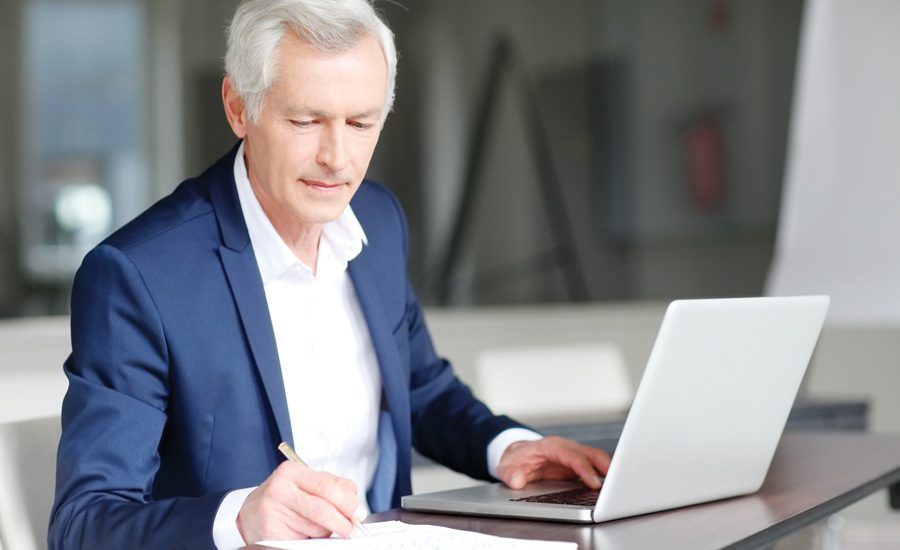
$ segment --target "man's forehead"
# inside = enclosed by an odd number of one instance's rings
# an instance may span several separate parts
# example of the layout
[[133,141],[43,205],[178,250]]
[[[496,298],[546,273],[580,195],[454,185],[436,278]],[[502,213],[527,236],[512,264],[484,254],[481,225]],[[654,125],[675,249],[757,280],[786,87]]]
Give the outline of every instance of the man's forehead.
[[291,37],[285,36],[280,40],[275,52],[274,75],[274,81],[277,81],[279,76],[290,72],[297,73],[317,72],[324,75],[338,69],[339,66],[348,62],[365,63],[364,68],[355,68],[355,74],[364,73],[367,67],[384,67],[384,77],[387,78],[388,65],[382,47],[375,37],[366,35],[350,47],[338,49],[322,49],[292,33]]
[[[281,50],[299,47],[313,53],[328,57],[337,57],[352,51],[363,45],[373,48],[377,48],[383,59],[385,54],[382,44],[375,35],[362,31],[351,38],[338,44],[324,44],[307,38],[294,29],[288,29],[282,34],[275,47],[275,54],[276,66],[290,60],[279,54]],[[384,64],[387,65],[387,59]]]
[[263,99],[264,110],[268,109],[273,115],[290,118],[310,118],[368,120],[382,120],[386,115],[388,91],[387,86],[387,68],[383,50],[376,38],[367,34],[362,36],[355,46],[339,51],[325,51],[315,46],[295,32],[285,32],[278,44],[273,80]]

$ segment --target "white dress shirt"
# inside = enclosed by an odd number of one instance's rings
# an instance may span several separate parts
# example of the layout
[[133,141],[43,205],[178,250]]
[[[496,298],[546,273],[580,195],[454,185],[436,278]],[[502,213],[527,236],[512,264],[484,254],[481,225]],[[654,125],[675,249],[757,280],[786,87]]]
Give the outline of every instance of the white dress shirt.
[[[349,205],[339,218],[323,226],[315,274],[295,256],[273,227],[254,194],[247,174],[242,143],[236,155],[234,173],[240,204],[261,275],[278,351],[294,442],[295,450],[312,469],[326,471],[353,480],[359,489],[360,503],[367,507],[365,495],[371,483],[378,460],[377,427],[382,385],[376,357],[368,328],[347,270],[347,263],[358,255],[367,241],[363,230]],[[236,518],[245,499],[254,487],[230,492],[220,505],[213,527],[214,542],[219,549],[245,546],[236,525]],[[530,430],[512,429],[500,433],[487,448],[489,472],[496,477],[496,468],[505,448],[514,441],[541,438]]]

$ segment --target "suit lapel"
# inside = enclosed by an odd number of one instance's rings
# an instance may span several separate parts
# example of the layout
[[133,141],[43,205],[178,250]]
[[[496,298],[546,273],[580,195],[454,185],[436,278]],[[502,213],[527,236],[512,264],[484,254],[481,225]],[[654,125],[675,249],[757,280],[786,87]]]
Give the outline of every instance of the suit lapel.
[[411,436],[409,433],[408,422],[401,421],[410,417],[407,389],[401,366],[401,361],[391,328],[385,323],[386,315],[375,280],[374,269],[372,265],[370,249],[366,247],[357,257],[348,264],[348,270],[369,329],[379,366],[387,407],[390,411],[395,432],[398,441],[409,441]]
[[236,252],[222,245],[219,249],[221,259],[230,285],[251,350],[278,427],[282,440],[293,443],[290,421],[280,364],[265,295],[260,278],[255,257],[250,246],[243,252]]
[[243,327],[278,428],[281,439],[293,444],[292,432],[278,353],[261,278],[239,203],[233,175],[235,149],[215,166],[209,174],[209,191],[218,221],[223,244],[219,248],[219,253],[239,314]]

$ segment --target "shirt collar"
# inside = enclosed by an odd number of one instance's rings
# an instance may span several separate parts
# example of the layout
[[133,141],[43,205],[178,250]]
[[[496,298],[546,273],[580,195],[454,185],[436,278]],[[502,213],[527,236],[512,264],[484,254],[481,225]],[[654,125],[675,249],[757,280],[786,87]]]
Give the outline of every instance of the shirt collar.
[[[235,157],[234,168],[234,176],[240,205],[264,284],[277,278],[288,269],[297,264],[303,265],[293,253],[277,232],[259,203],[251,186],[244,159],[244,146],[242,142]],[[332,256],[346,268],[346,264],[357,256],[368,243],[364,230],[348,204],[342,214],[336,219],[323,225],[320,247],[319,259],[320,265],[324,258]],[[330,254],[323,254],[323,246],[330,248]]]

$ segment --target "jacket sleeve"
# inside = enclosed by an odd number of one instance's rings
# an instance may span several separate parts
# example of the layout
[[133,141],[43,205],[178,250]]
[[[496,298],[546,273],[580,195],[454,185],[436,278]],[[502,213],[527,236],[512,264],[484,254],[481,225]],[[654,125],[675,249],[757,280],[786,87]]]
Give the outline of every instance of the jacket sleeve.
[[450,468],[478,479],[493,480],[489,472],[487,462],[487,446],[497,435],[506,429],[525,426],[505,416],[494,415],[487,406],[475,397],[468,386],[456,377],[449,363],[436,355],[417,300],[410,290],[408,321],[410,329],[410,348],[412,353],[411,386],[410,400],[413,426],[413,444],[420,453],[441,463]]
[[[450,363],[437,355],[419,302],[408,280],[405,284],[405,308],[403,324],[409,356],[410,405],[413,445],[422,454],[452,469],[479,479],[492,480],[487,463],[487,446],[500,433],[506,429],[525,426],[505,416],[494,415],[487,406],[475,397],[469,387],[457,378]],[[408,256],[408,230],[405,216],[396,198],[391,194],[392,201],[400,220],[401,238],[404,254]]]
[[224,493],[154,500],[151,493],[159,462],[158,446],[166,427],[169,390],[167,385],[168,359],[164,331],[151,296],[139,272],[125,254],[110,245],[101,245],[86,257],[75,278],[72,299],[72,353],[63,367],[70,383],[62,408],[62,434],[57,457],[56,494],[49,527],[49,548],[213,548],[212,523]]

